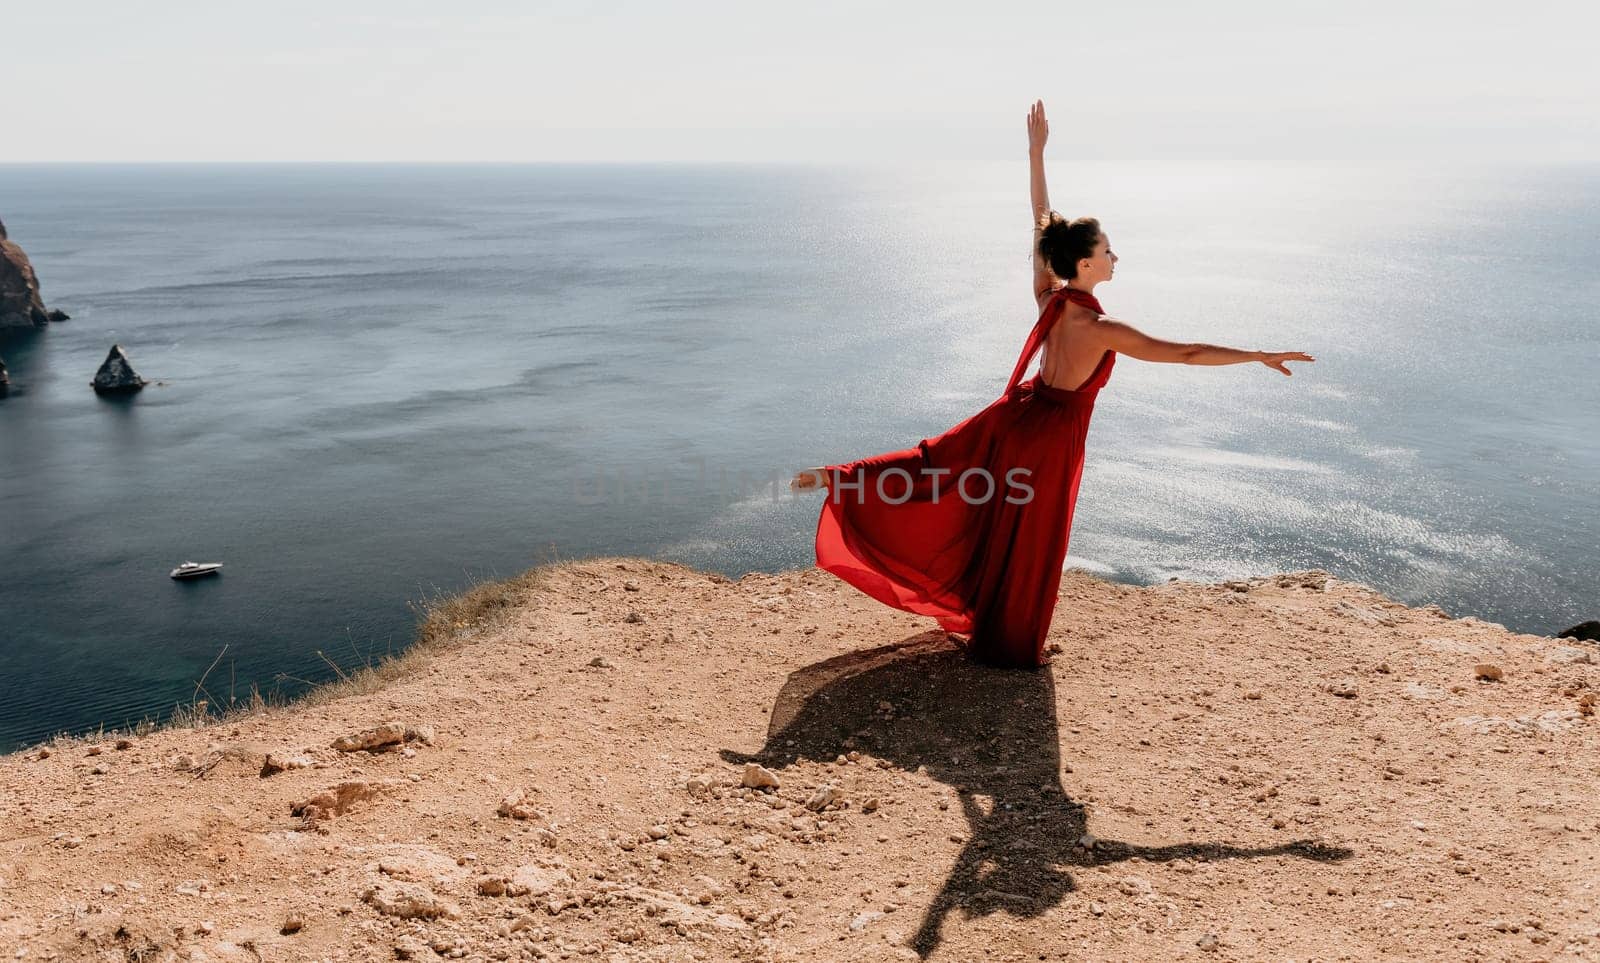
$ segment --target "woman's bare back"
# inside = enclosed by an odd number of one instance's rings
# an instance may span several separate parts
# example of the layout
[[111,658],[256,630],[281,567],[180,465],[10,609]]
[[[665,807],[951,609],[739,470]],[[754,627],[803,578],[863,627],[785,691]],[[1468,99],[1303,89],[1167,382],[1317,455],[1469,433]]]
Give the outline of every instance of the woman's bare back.
[[[1078,390],[1096,373],[1107,349],[1090,336],[1091,327],[1099,319],[1094,312],[1076,303],[1068,302],[1059,318],[1046,336],[1042,352],[1041,374],[1045,383],[1051,387]],[[1041,313],[1061,287],[1040,294],[1038,302]]]

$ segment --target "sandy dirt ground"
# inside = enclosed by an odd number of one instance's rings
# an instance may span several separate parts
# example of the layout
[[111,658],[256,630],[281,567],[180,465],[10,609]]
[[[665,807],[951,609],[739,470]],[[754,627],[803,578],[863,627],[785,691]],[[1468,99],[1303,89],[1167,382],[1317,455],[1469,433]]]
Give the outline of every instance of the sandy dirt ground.
[[1039,672],[976,667],[927,619],[885,608],[817,569],[730,580],[670,563],[608,557],[549,565],[494,624],[470,626],[417,670],[372,693],[134,738],[57,744],[0,757],[0,959],[91,960],[1149,960],[1575,960],[1600,958],[1600,747],[1593,713],[1600,649],[1398,603],[1316,570],[1232,583],[1123,587],[1074,570],[1064,576],[1051,638],[1060,652]]

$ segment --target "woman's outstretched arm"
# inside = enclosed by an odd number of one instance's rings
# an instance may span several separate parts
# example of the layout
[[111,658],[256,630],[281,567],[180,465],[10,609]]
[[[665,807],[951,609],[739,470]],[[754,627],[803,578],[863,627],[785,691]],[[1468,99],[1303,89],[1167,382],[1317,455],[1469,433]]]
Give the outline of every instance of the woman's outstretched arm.
[[1204,343],[1184,343],[1168,341],[1147,335],[1125,322],[1108,317],[1100,317],[1092,327],[1102,344],[1111,349],[1143,361],[1177,363],[1192,365],[1226,365],[1250,362],[1260,362],[1286,375],[1293,374],[1283,362],[1290,361],[1314,362],[1314,357],[1302,352],[1270,352],[1240,349]]
[[1048,124],[1042,100],[1035,103],[1027,116],[1028,143],[1030,166],[1030,192],[1033,220],[1036,228],[1051,209],[1049,201],[1043,162],[1044,151],[1048,137]]
[[1033,288],[1036,300],[1055,286],[1053,272],[1039,251],[1039,241],[1042,229],[1051,211],[1044,169],[1044,151],[1048,136],[1048,125],[1043,104],[1041,99],[1035,103],[1027,116],[1030,174],[1030,195],[1033,231],[1032,256],[1034,269]]

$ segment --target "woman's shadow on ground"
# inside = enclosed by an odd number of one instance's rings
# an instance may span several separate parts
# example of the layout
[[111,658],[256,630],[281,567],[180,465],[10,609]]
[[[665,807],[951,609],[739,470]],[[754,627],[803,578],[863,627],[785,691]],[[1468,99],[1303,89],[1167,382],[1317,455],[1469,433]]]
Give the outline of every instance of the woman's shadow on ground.
[[792,673],[775,700],[765,744],[755,755],[722,749],[723,759],[781,768],[801,759],[828,761],[854,748],[909,771],[924,765],[929,776],[956,789],[971,831],[955,865],[930,905],[909,945],[925,958],[939,945],[944,918],[958,906],[967,919],[1001,910],[1022,918],[1040,917],[1075,887],[1070,867],[1114,863],[1135,856],[1150,862],[1186,858],[1211,860],[1286,855],[1330,862],[1348,857],[1351,850],[1301,840],[1268,847],[1244,847],[1199,840],[1154,847],[1101,839],[1089,850],[1079,845],[1089,828],[1083,808],[1068,796],[1061,782],[1056,697],[1052,672],[988,668],[972,663],[939,632],[929,632],[898,643],[828,659]]

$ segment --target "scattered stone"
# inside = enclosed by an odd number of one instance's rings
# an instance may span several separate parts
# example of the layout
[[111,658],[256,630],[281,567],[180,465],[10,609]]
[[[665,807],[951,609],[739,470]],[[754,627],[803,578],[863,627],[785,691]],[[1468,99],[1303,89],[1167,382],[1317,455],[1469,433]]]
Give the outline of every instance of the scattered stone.
[[266,756],[260,771],[260,777],[265,778],[277,773],[293,769],[310,768],[315,764],[310,757],[303,754],[296,755],[274,752],[269,752]]
[[838,788],[830,784],[819,788],[806,802],[806,808],[818,812],[837,804],[842,800],[843,795]]
[[1491,663],[1480,663],[1475,666],[1474,672],[1477,679],[1488,681],[1502,681],[1504,676],[1503,670],[1498,665]]
[[290,814],[302,818],[304,828],[315,828],[323,821],[346,813],[355,803],[374,798],[390,786],[389,782],[344,781],[332,788],[321,792],[304,801],[291,803]]
[[1219,942],[1218,937],[1213,933],[1208,932],[1202,935],[1196,942],[1196,946],[1201,950],[1207,952],[1213,952],[1218,948]]
[[1355,698],[1358,693],[1356,681],[1350,677],[1329,683],[1326,687],[1326,691],[1335,696],[1343,698]]
[[405,742],[416,741],[431,745],[436,737],[431,726],[409,726],[397,721],[389,721],[363,731],[339,737],[332,742],[332,748],[341,752],[365,751],[372,752],[395,751]]
[[339,737],[331,744],[334,750],[342,752],[350,752],[362,750],[371,751],[390,745],[400,744],[404,741],[405,726],[398,722],[389,722],[360,732]]
[[280,935],[292,935],[298,933],[303,929],[305,924],[303,916],[298,913],[292,913],[284,919],[280,927]]
[[860,932],[872,923],[882,918],[886,915],[880,911],[863,911],[854,917],[849,926],[850,932]]
[[623,586],[625,591],[630,592],[637,592],[641,591],[641,585],[636,581],[630,580],[625,581]]
[[870,797],[862,803],[861,810],[864,813],[871,813],[876,811],[879,807],[880,803],[878,797]]
[[460,916],[460,910],[458,906],[440,897],[425,886],[411,883],[385,881],[368,886],[360,898],[384,915],[405,919],[423,919],[456,918]]
[[615,668],[609,659],[604,656],[596,656],[587,663],[589,667],[604,669]]
[[498,816],[511,818],[519,820],[535,819],[538,814],[527,792],[522,789],[516,789],[502,799],[496,811]]
[[780,785],[777,775],[770,770],[756,763],[747,763],[742,777],[741,784],[744,788],[759,789],[778,789]]
[[134,744],[130,739],[122,738],[113,743],[116,750],[126,750],[132,748]]
[[630,609],[624,621],[631,624],[643,623],[645,621],[643,616],[636,610]]

